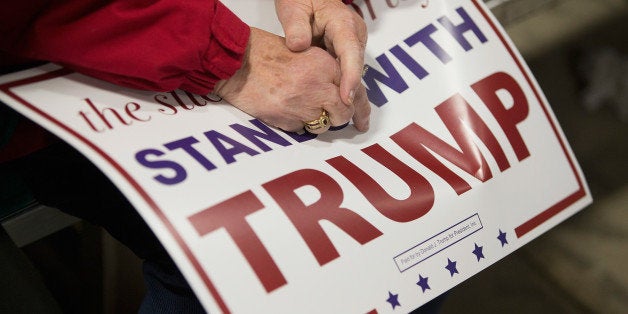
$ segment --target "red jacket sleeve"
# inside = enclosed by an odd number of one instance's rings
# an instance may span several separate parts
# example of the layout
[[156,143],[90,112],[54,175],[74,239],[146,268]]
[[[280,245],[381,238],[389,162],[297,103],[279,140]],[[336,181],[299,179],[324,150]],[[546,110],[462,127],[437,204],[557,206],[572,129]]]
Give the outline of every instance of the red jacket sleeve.
[[181,89],[200,94],[206,94],[212,91],[216,82],[230,77],[241,66],[250,33],[250,28],[220,2],[215,0],[123,0],[115,1],[89,0],[38,0],[34,1],[10,1],[3,6],[0,30],[4,35],[0,42],[0,48],[27,58],[56,62],[82,73],[117,84],[135,88],[162,91]]

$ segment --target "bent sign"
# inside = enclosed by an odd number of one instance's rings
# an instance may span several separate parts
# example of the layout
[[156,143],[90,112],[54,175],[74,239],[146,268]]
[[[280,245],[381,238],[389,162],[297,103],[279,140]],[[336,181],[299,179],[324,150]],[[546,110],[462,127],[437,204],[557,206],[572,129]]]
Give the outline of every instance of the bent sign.
[[[204,307],[211,313],[401,313],[411,311],[492,264],[575,213],[592,201],[584,177],[539,87],[506,35],[480,1],[380,1],[356,1],[351,6],[365,18],[370,30],[364,81],[373,110],[370,132],[360,133],[347,126],[319,135],[288,133],[269,127],[212,96],[181,92],[155,93],[125,89],[51,65],[3,77],[0,82],[1,100],[77,147],[114,181],[151,227],[184,273]],[[268,17],[274,8],[264,1],[225,1],[250,24],[278,32],[282,29]]]

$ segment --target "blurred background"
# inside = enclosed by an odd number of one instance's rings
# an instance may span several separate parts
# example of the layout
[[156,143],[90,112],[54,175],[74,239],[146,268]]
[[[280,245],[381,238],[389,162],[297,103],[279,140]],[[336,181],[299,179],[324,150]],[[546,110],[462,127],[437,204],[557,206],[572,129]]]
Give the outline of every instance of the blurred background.
[[526,60],[552,107],[583,170],[594,198],[593,204],[524,247],[453,289],[445,300],[441,313],[624,313],[628,313],[628,11],[628,0],[491,0],[486,2],[504,26]]
[[[441,307],[443,313],[628,313],[628,111],[628,0],[484,0],[502,23],[528,63],[550,103],[583,170],[594,198],[592,205],[519,250],[451,290]],[[5,283],[20,280],[41,280],[45,284],[41,288],[53,296],[48,302],[65,313],[136,313],[144,291],[140,261],[128,250],[98,228],[68,216],[61,215],[55,210],[34,204],[29,211],[1,218],[3,226],[24,255],[14,262],[31,264],[32,268],[1,281],[0,291],[15,288]]]

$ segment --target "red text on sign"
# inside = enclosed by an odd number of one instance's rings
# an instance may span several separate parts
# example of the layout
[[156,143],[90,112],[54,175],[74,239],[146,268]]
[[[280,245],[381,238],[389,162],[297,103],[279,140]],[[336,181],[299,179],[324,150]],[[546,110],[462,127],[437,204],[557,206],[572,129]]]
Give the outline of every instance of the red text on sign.
[[[473,189],[470,184],[450,169],[451,165],[471,175],[481,183],[494,177],[485,158],[474,142],[476,138],[483,143],[502,172],[511,166],[493,132],[465,99],[458,93],[436,106],[435,110],[455,141],[458,147],[450,145],[416,123],[412,123],[389,137],[409,155],[448,183],[458,196]],[[342,256],[319,223],[324,220],[332,223],[360,244],[364,245],[385,234],[360,215],[356,209],[343,207],[344,193],[340,185],[332,175],[313,169],[302,169],[287,174],[261,185],[286,215],[306,243],[311,253],[321,266]],[[377,143],[361,150],[367,155],[384,166],[404,181],[412,192],[405,200],[399,200],[391,196],[364,170],[342,156],[332,158],[326,161],[349,181],[381,215],[393,221],[402,223],[416,220],[428,213],[434,204],[435,196],[431,183],[420,173],[403,162]],[[189,217],[190,221],[201,237],[219,229],[225,228],[245,257],[268,293],[288,283],[283,274],[245,218],[249,214],[264,209],[264,204],[249,190]],[[523,91],[514,78],[504,72],[497,72],[471,85],[471,89],[476,93],[491,113],[505,135],[519,161],[531,155],[518,129],[528,114],[528,103]],[[321,198],[307,206],[295,191],[306,186],[317,189]],[[449,162],[449,166],[438,160],[437,155]],[[499,98],[498,93],[505,93],[511,97]],[[503,98],[512,99],[511,103],[502,102]]]

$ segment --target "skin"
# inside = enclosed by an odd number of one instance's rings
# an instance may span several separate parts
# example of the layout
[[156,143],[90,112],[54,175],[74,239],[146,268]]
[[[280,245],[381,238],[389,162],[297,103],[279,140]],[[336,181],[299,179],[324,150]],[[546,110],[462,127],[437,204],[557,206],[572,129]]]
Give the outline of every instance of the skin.
[[339,126],[353,120],[355,127],[361,131],[367,131],[370,111],[364,87],[359,85],[354,104],[366,104],[359,107],[353,104],[346,104],[341,100],[339,86],[341,73],[339,63],[326,51],[321,48],[313,46],[301,52],[294,52],[287,48],[284,38],[256,28],[251,28],[249,43],[242,67],[228,80],[219,82],[214,92],[241,110],[271,125],[287,131],[298,131],[303,129],[303,121],[310,121],[319,118],[323,109],[328,110],[332,126]]
[[341,69],[341,79],[340,86],[341,96],[345,104],[350,104],[354,102],[356,94],[361,84],[361,76],[364,63],[364,52],[367,40],[367,30],[363,19],[355,12],[338,0],[275,0],[275,5],[278,18],[282,25],[286,36],[286,44],[293,52],[302,51],[314,44],[325,48],[333,56],[339,60]]
[[258,118],[268,124],[289,131],[298,131],[303,129],[303,121],[311,121],[319,118],[323,108],[328,112],[333,126],[340,126],[352,120],[357,130],[366,131],[369,127],[370,106],[361,79],[367,33],[363,20],[339,0],[275,0],[276,11],[286,34],[286,39],[256,28],[251,28],[251,33],[242,67],[229,79],[218,83],[214,92],[238,108]]

